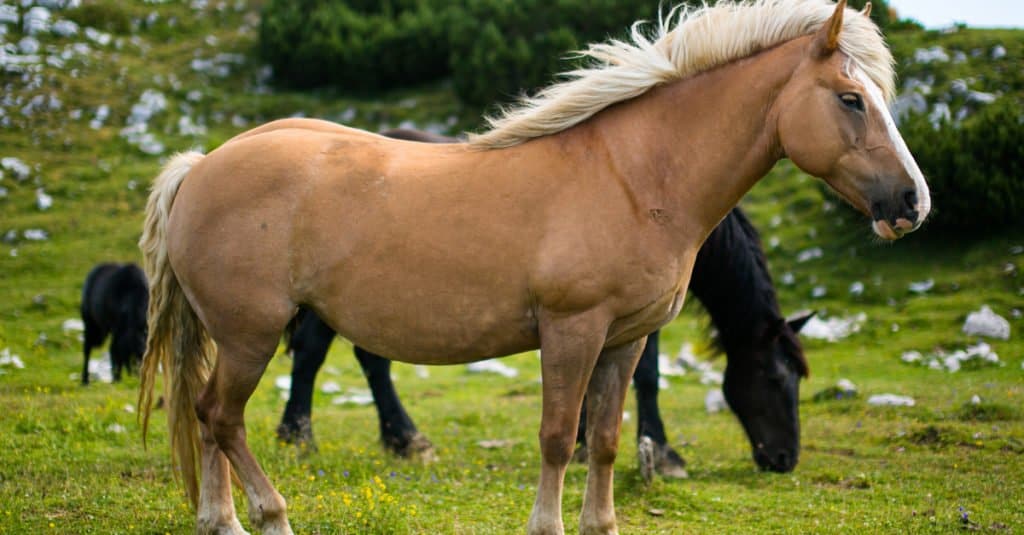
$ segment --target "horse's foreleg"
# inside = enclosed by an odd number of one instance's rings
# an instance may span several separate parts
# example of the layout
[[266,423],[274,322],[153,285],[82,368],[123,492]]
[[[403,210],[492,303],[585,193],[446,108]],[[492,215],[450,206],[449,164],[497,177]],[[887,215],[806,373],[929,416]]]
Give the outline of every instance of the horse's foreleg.
[[617,532],[613,498],[613,467],[617,451],[622,418],[622,412],[630,379],[641,353],[645,340],[641,339],[630,343],[602,351],[595,365],[587,390],[587,403],[590,421],[586,431],[587,437],[589,465],[586,490],[580,521],[580,534],[612,534]]
[[[244,423],[244,408],[273,354],[277,339],[276,333],[271,333],[265,344],[257,344],[257,349],[242,349],[235,345],[220,344],[210,386],[200,399],[197,408],[202,420],[208,425],[218,448],[230,461],[244,488],[248,498],[250,520],[255,528],[266,534],[292,534],[287,518],[285,501],[272,485],[248,447]],[[204,481],[210,474],[203,472]]]
[[638,418],[637,441],[639,445],[649,439],[653,447],[652,456],[640,455],[640,472],[648,482],[654,471],[666,477],[683,478],[687,477],[684,460],[669,446],[659,408],[658,401],[660,376],[658,359],[659,349],[659,332],[655,331],[647,337],[647,342],[633,376],[634,387],[636,393]]
[[414,423],[404,408],[397,394],[390,375],[391,361],[357,346],[353,350],[367,380],[372,393],[378,414],[382,445],[402,457],[415,457],[427,461],[434,460],[433,446],[427,438],[419,433]]
[[542,321],[540,325],[542,380],[542,417],[539,437],[542,459],[538,492],[528,525],[528,534],[562,534],[564,530],[561,514],[561,499],[565,470],[571,458],[585,388],[607,332],[607,323],[589,315]]

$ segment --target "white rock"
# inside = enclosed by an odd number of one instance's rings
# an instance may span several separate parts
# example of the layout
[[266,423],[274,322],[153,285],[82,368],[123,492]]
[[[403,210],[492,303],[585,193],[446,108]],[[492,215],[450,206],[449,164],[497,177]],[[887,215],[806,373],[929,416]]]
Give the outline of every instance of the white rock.
[[671,385],[667,378],[659,376],[658,385],[659,390],[666,390],[670,389]]
[[135,406],[131,404],[126,404],[123,406],[123,410],[128,413],[135,413]]
[[706,412],[712,414],[720,412],[728,409],[728,405],[724,397],[724,395],[721,389],[712,389],[707,392],[704,400]]
[[859,331],[867,318],[865,313],[862,312],[852,316],[840,317],[833,317],[825,319],[813,316],[806,322],[800,332],[801,337],[816,339],[821,339],[834,342],[847,337]]
[[798,263],[802,263],[814,259],[821,258],[823,255],[823,250],[819,247],[813,247],[800,252],[799,252],[796,259]]
[[658,355],[658,366],[660,375],[665,376],[681,376],[686,375],[687,372],[684,366],[677,361],[670,358],[669,355],[663,353]]
[[0,167],[8,171],[12,172],[19,181],[27,179],[31,173],[30,167],[21,160],[14,157],[6,157],[1,159],[0,160]]
[[916,49],[914,55],[914,62],[919,63],[947,62],[951,59],[941,46],[937,45],[927,49]]
[[77,332],[84,332],[84,323],[81,319],[75,318],[70,318],[65,320],[62,324],[62,330],[64,333]]
[[974,405],[978,405],[981,404],[981,397],[976,394],[974,395],[973,395],[970,401],[970,403]]
[[499,361],[491,359],[467,364],[466,369],[471,373],[494,373],[508,378],[512,378],[518,376],[518,370],[510,367]]
[[855,296],[859,296],[863,294],[865,287],[863,283],[859,281],[854,281],[850,286],[848,291],[851,295]]
[[333,394],[340,393],[342,390],[341,386],[336,382],[332,381],[328,381],[321,385],[321,392],[325,394]]
[[915,406],[915,400],[911,397],[895,395],[896,394],[878,394],[870,397],[867,401],[869,405],[876,406],[902,406],[911,407]]
[[35,37],[29,36],[24,36],[18,43],[18,50],[23,54],[36,54],[39,50],[41,45]]
[[770,237],[769,242],[769,247],[772,249],[778,248],[781,242],[780,241],[779,237],[774,235]]
[[784,272],[780,278],[780,282],[785,285],[790,286],[795,283],[795,275],[791,272]]
[[87,27],[84,32],[88,39],[101,46],[106,46],[110,44],[112,40],[112,36],[110,34],[103,32],[91,27]]
[[88,373],[91,381],[96,382],[111,383],[113,379],[112,367],[109,352],[105,352],[98,358],[91,358],[88,367]]
[[109,432],[118,434],[123,433],[126,431],[125,427],[117,423],[114,423],[107,427],[107,431]]
[[1006,56],[1007,52],[1005,48],[1001,45],[996,45],[991,52],[991,57],[994,59],[1000,59]]
[[856,393],[857,389],[856,385],[851,381],[845,378],[841,378],[836,382],[836,387],[841,391],[847,393]]
[[38,6],[30,8],[23,18],[23,30],[28,35],[34,35],[50,31],[51,25],[51,14],[49,10],[44,7]]
[[890,112],[897,121],[901,121],[909,116],[913,113],[925,113],[928,109],[928,103],[924,96],[917,92],[904,93],[896,97],[890,107]]
[[276,388],[283,391],[290,391],[292,382],[291,376],[285,375],[277,376],[274,383]]
[[40,229],[28,229],[23,232],[23,236],[26,240],[35,241],[44,241],[48,239],[48,234],[44,230]]
[[979,311],[973,312],[968,315],[961,331],[965,334],[973,336],[982,336],[1001,339],[1008,340],[1010,336],[1010,326],[1008,321],[1004,318],[993,312],[988,305],[983,305]]
[[430,375],[428,367],[423,365],[414,365],[414,371],[416,376],[421,379],[427,379]]
[[24,369],[25,367],[24,363],[19,355],[12,353],[9,348],[0,349],[0,366],[10,366],[19,369]]
[[39,210],[45,211],[52,207],[53,201],[52,196],[48,195],[42,188],[36,188],[36,204]]
[[923,355],[918,351],[912,350],[904,352],[901,356],[901,361],[908,363],[913,363],[921,361],[923,359]]
[[971,103],[984,104],[992,104],[998,98],[997,94],[978,91],[970,91],[967,96],[967,101]]
[[937,102],[928,117],[929,121],[934,128],[938,129],[943,123],[947,123],[951,121],[951,111],[948,104],[944,102]]
[[812,298],[819,298],[824,297],[827,293],[827,287],[819,285],[812,288],[811,295]]
[[332,400],[332,405],[356,405],[360,406],[372,404],[373,402],[373,398],[369,390],[355,389],[350,388],[347,394],[333,397]]
[[12,5],[0,4],[0,25],[13,24],[17,24],[19,17],[17,7]]
[[935,283],[933,279],[930,278],[922,281],[911,282],[908,287],[909,291],[913,293],[923,294],[927,292],[933,288]]
[[51,28],[52,32],[62,37],[71,37],[77,35],[79,31],[78,25],[72,21],[68,20],[58,20]]

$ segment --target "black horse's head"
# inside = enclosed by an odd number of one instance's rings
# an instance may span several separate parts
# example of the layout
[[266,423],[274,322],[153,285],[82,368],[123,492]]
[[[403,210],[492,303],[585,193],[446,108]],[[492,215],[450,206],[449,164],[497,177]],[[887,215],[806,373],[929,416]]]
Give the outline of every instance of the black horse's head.
[[765,325],[749,350],[751,354],[743,357],[729,358],[724,377],[723,392],[727,402],[740,421],[751,443],[754,460],[761,469],[782,472],[792,471],[797,463],[800,449],[799,398],[799,380],[808,375],[808,366],[796,334],[811,316],[809,314],[789,321],[778,320]]

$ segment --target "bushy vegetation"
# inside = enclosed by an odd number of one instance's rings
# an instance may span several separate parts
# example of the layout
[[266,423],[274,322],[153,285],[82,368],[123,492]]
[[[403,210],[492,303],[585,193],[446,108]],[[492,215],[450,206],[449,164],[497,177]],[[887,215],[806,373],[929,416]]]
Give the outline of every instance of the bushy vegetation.
[[928,179],[936,206],[933,225],[967,230],[980,230],[997,225],[1021,225],[1024,212],[1024,135],[1024,107],[1015,98],[1003,98],[984,108],[976,115],[958,125],[945,121],[936,128],[923,113],[912,117],[902,127],[911,150]]
[[[555,3],[547,0],[452,0],[391,0],[387,1],[351,0],[336,3],[323,0],[271,0],[262,11],[261,46],[263,57],[273,65],[278,83],[298,88],[330,86],[346,91],[369,91],[412,85],[451,75],[457,94],[463,102],[480,106],[504,101],[549,83],[555,73],[569,69],[573,64],[565,59],[569,53],[591,42],[623,34],[633,21],[654,19],[671,4],[650,0],[563,0]],[[885,1],[875,1],[872,16],[883,26],[891,17]],[[860,10],[867,0],[852,0],[851,6]]]

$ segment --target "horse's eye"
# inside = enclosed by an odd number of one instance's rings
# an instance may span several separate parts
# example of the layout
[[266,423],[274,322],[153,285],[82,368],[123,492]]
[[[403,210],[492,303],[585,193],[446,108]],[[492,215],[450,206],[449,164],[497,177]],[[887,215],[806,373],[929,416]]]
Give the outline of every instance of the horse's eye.
[[843,93],[838,96],[845,107],[862,112],[865,110],[862,98],[858,93]]

